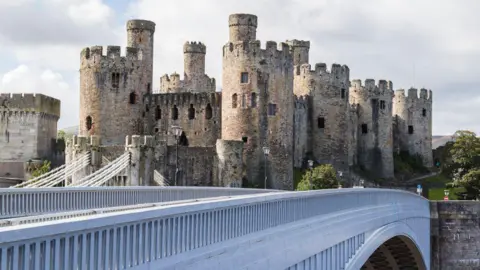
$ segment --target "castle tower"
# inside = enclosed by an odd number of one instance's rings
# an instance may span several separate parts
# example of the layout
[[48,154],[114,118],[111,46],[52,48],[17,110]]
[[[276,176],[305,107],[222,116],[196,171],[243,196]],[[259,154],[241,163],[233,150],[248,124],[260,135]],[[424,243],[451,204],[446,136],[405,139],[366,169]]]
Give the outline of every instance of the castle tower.
[[144,103],[144,95],[150,92],[152,76],[153,34],[155,24],[148,21],[135,20],[127,22],[128,40],[129,47],[125,49],[125,56],[121,56],[121,47],[108,45],[106,55],[103,54],[103,49],[100,45],[83,49],[81,53],[80,82],[80,119],[79,132],[81,136],[94,135],[100,135],[105,145],[114,144],[123,144],[125,136],[133,134],[144,134],[144,117],[147,109]]
[[287,44],[289,44],[293,58],[294,66],[296,66],[309,63],[309,56],[310,42],[308,41],[304,41],[293,39],[295,40],[291,40],[287,41]]
[[348,99],[349,75],[349,69],[346,65],[332,64],[331,69],[327,71],[327,67],[325,63],[317,63],[313,71],[310,64],[305,64],[299,66],[295,66],[294,77],[294,93],[298,96],[310,96],[310,102],[309,129],[307,129],[309,140],[309,149],[316,161],[321,164],[331,164],[335,167],[337,171],[341,171],[343,175],[343,179],[348,179],[349,165],[348,166],[349,147],[348,149],[349,142],[347,134],[349,129],[350,109]]
[[268,188],[283,189],[293,189],[293,114],[294,110],[293,89],[293,59],[287,44],[282,43],[282,50],[278,50],[276,42],[268,41],[265,49],[260,49],[260,41],[255,41],[256,36],[257,16],[244,14],[235,14],[229,16],[230,40],[223,48],[223,79],[222,102],[222,140],[241,140],[245,142],[244,148],[245,176],[247,181],[263,186],[265,169],[263,147],[267,145],[270,149],[270,154],[267,159]]
[[383,178],[390,178],[394,176],[393,157],[392,108],[392,103],[393,95],[392,84],[390,81],[380,80],[376,86],[374,79],[367,79],[363,87],[361,80],[353,80],[350,89],[350,103],[357,107],[358,124],[357,128],[357,147],[356,151],[357,157],[356,163],[364,167],[377,176]]
[[411,155],[418,155],[423,159],[424,166],[429,167],[433,166],[432,141],[432,90],[420,89],[420,97],[418,94],[418,90],[414,88],[410,88],[406,97],[404,89],[396,90],[393,102],[393,109],[395,132],[395,144],[397,147],[396,151],[407,151]]

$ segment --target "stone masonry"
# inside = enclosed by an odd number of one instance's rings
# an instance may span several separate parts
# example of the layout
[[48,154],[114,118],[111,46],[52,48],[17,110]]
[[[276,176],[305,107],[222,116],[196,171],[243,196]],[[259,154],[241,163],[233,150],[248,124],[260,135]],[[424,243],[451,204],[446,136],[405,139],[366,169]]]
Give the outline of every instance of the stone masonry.
[[[128,45],[125,56],[121,56],[119,47],[109,45],[105,56],[100,46],[84,49],[81,55],[81,90],[80,134],[102,136],[104,155],[113,157],[118,156],[117,149],[127,135],[141,134],[154,136],[153,166],[170,184],[174,182],[177,167],[177,185],[213,185],[234,186],[247,183],[263,187],[265,179],[268,188],[293,189],[293,167],[305,168],[307,159],[313,158],[317,164],[332,164],[348,181],[352,167],[359,166],[378,172],[379,177],[393,177],[393,150],[406,150],[413,154],[420,154],[427,166],[431,165],[431,135],[432,103],[431,92],[421,89],[419,98],[411,93],[406,98],[401,89],[393,96],[392,83],[381,80],[377,86],[373,80],[367,80],[363,87],[359,81],[350,81],[350,70],[346,65],[332,64],[330,70],[325,63],[315,64],[314,69],[309,63],[310,42],[293,39],[281,44],[268,40],[263,47],[257,39],[258,17],[250,14],[234,14],[229,16],[229,39],[223,48],[222,93],[216,93],[215,79],[206,75],[205,65],[207,46],[200,42],[186,42],[183,47],[184,59],[184,75],[182,80],[177,73],[161,76],[159,93],[151,93],[154,22],[140,20],[127,21]],[[176,137],[171,126],[181,127],[181,135]],[[268,156],[264,155],[263,147],[271,149]]]

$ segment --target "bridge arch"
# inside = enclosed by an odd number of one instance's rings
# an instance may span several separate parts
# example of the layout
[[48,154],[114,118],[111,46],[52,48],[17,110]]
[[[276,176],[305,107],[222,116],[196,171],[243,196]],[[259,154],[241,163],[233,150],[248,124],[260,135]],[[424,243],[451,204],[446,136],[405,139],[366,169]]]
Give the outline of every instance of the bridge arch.
[[429,257],[428,248],[416,234],[412,228],[404,223],[399,222],[388,225],[378,230],[371,235],[357,255],[352,260],[349,264],[348,269],[374,270],[379,269],[390,269],[394,270],[401,269],[409,269],[428,270],[426,262],[430,261]]

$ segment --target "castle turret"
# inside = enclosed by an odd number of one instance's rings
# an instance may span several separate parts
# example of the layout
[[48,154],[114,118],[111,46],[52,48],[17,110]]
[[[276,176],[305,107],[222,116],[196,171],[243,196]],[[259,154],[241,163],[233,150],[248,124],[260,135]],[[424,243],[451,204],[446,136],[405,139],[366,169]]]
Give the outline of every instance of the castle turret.
[[377,86],[374,79],[367,79],[363,87],[361,80],[353,80],[350,89],[350,103],[357,106],[358,123],[357,132],[357,148],[355,149],[357,158],[356,163],[368,169],[372,174],[376,174],[377,177],[390,178],[394,176],[393,157],[393,142],[392,119],[392,101],[393,95],[392,82],[380,79]]
[[229,16],[229,26],[230,40],[231,42],[240,41],[255,41],[256,39],[257,20],[258,20],[256,15],[246,14],[233,14]]
[[311,42],[307,41],[294,40],[296,39],[287,41],[287,44],[289,44],[293,57],[294,66],[296,66],[309,63],[309,55],[310,43]]
[[142,78],[144,86],[142,89],[145,89],[145,92],[151,92],[151,88],[153,72],[154,39],[155,23],[151,21],[136,19],[138,20],[129,20],[127,23],[127,47],[137,48],[140,54],[140,59],[145,63],[142,65],[143,69],[143,74]]
[[244,156],[247,181],[263,186],[265,169],[263,147],[267,145],[270,149],[267,167],[268,179],[267,188],[293,189],[293,138],[293,61],[288,44],[281,43],[281,50],[277,49],[277,42],[267,41],[265,49],[260,49],[260,41],[255,41],[256,35],[257,17],[253,15],[241,14],[234,14],[229,17],[230,35],[230,41],[223,47],[223,78],[222,101],[222,140],[241,140],[245,141],[244,150]]
[[432,92],[425,89],[418,90],[414,88],[410,88],[405,96],[405,89],[400,89],[395,91],[395,95],[393,101],[393,110],[395,131],[395,143],[397,151],[406,151],[411,155],[418,155],[423,159],[424,166],[429,167],[433,166],[432,141]]

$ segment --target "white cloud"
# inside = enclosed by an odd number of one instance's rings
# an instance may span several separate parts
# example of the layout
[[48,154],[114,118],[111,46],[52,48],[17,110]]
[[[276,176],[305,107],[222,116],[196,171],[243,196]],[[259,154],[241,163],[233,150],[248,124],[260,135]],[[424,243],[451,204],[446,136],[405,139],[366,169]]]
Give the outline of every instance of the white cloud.
[[65,81],[65,80],[61,74],[49,69],[44,69],[23,65],[21,65],[16,68],[2,75],[0,73],[0,92],[5,93],[41,93],[61,100],[61,118],[59,122],[59,127],[70,126],[72,121],[78,119],[79,106],[78,101],[78,88],[73,87],[74,83]]

